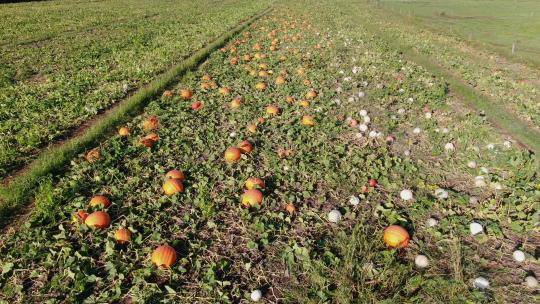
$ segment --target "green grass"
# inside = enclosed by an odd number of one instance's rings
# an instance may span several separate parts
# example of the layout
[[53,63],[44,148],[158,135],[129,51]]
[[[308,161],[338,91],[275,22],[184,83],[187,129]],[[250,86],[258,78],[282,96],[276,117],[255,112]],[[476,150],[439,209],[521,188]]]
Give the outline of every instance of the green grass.
[[160,94],[165,88],[176,81],[184,74],[198,65],[213,51],[225,44],[228,40],[262,15],[259,14],[231,29],[185,60],[176,65],[126,100],[108,114],[99,120],[81,135],[69,140],[60,146],[49,149],[41,154],[29,167],[27,171],[12,179],[8,185],[0,187],[0,227],[8,223],[7,218],[27,203],[29,197],[41,179],[52,173],[56,172],[78,153],[89,147],[101,139],[117,125],[128,120],[142,109],[148,101]]
[[[377,2],[384,8],[408,17],[409,20],[444,33],[449,33],[482,45],[484,47],[495,50],[510,58],[514,58],[523,62],[527,62],[536,66],[540,66],[540,2],[532,0],[509,1],[505,0],[439,0],[417,1],[389,0],[381,0]],[[512,47],[515,43],[515,53],[512,55]]]
[[138,0],[88,1],[61,0],[10,4],[1,4],[0,16],[0,178],[4,178],[37,157],[43,149],[55,142],[68,136],[80,125],[117,102],[129,96],[159,75],[180,62],[244,18],[262,9],[266,4],[262,1],[227,0],[223,1],[183,1],[161,0],[153,2]]

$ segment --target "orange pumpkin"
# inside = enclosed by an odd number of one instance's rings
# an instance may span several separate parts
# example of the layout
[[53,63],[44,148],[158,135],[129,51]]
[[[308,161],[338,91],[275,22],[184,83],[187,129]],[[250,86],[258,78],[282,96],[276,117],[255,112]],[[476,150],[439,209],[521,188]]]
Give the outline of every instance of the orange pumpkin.
[[256,133],[257,127],[257,125],[255,124],[250,124],[247,126],[247,130],[252,133]]
[[184,187],[182,181],[177,179],[169,179],[164,182],[162,188],[164,192],[167,196],[171,196],[177,193],[181,193],[184,192]]
[[100,159],[101,157],[101,156],[100,152],[98,148],[93,148],[95,149],[92,149],[86,153],[85,158],[90,162],[94,162]]
[[286,97],[286,102],[289,103],[293,103],[295,99],[293,98],[295,97],[289,96]]
[[101,195],[97,195],[91,198],[89,205],[93,207],[100,205],[104,208],[108,208],[109,207],[111,203],[109,199],[105,196]]
[[310,104],[309,101],[305,100],[301,100],[299,103],[299,105],[305,108],[309,107]]
[[115,238],[117,242],[117,243],[122,244],[129,242],[131,239],[131,231],[125,228],[119,228],[115,233]]
[[169,179],[177,179],[181,181],[184,181],[185,177],[184,173],[182,171],[174,169],[175,170],[170,170],[170,171],[166,173],[166,178]]
[[409,233],[403,227],[396,225],[391,225],[384,230],[384,234],[383,238],[386,245],[392,248],[403,248],[407,246],[409,242],[410,238]]
[[108,213],[103,211],[95,211],[87,216],[85,220],[85,224],[91,227],[102,229],[108,228],[111,222],[111,221],[110,217]]
[[224,95],[229,95],[231,93],[231,89],[227,87],[223,87],[218,90],[221,95],[226,96]]
[[169,90],[167,90],[163,92],[163,97],[169,98],[173,96],[173,92]]
[[203,106],[203,103],[200,101],[196,101],[191,104],[191,108],[196,111],[200,110]]
[[193,95],[193,91],[189,89],[181,89],[179,95],[185,100],[191,99]]
[[276,85],[281,85],[285,83],[286,82],[285,77],[284,77],[280,75],[280,76],[277,77],[275,81]]
[[242,197],[241,201],[244,206],[249,207],[255,206],[261,204],[263,200],[263,195],[261,191],[257,189],[249,189],[251,190],[246,190],[242,196]]
[[266,109],[266,113],[270,115],[278,115],[280,112],[280,108],[275,105],[269,105]]
[[224,154],[225,161],[229,163],[237,162],[241,158],[242,150],[236,147],[231,147],[226,150]]
[[296,212],[296,206],[295,208],[294,204],[290,203],[288,204],[287,204],[285,208],[287,212],[291,215],[295,214]]
[[264,189],[265,187],[265,182],[261,178],[255,177],[251,177],[246,180],[245,185],[246,189],[248,189],[248,190],[257,188]]
[[242,100],[242,98],[241,97],[237,97],[235,98],[231,101],[230,106],[232,108],[236,108],[240,107]]
[[305,116],[303,116],[302,121],[301,120],[302,125],[310,126],[314,126],[315,125],[315,121],[313,116],[307,115]]
[[150,130],[157,129],[159,126],[159,121],[157,117],[155,116],[151,116],[144,120],[143,123],[143,128],[146,130]]
[[312,90],[310,92],[309,90],[306,94],[306,98],[312,99],[316,98],[318,94],[317,93],[316,91]]
[[253,148],[252,144],[249,141],[245,140],[236,146],[242,151],[242,152],[248,154],[252,152]]
[[170,267],[176,262],[177,256],[175,249],[168,245],[162,245],[158,247],[157,247],[152,254],[151,259],[151,260],[155,265],[159,267],[161,266],[169,268]]
[[262,82],[260,82],[256,84],[255,88],[260,91],[262,91],[266,90],[267,86],[266,83]]
[[78,223],[76,222],[83,223],[84,223],[89,214],[85,211],[83,210],[79,210],[74,214],[72,219],[73,223]]
[[141,144],[149,148],[150,148],[159,140],[160,136],[154,133],[151,133],[146,136],[140,139],[139,142]]
[[124,136],[129,136],[130,134],[130,129],[126,127],[121,127],[120,129],[119,127],[118,134],[121,136],[126,137]]

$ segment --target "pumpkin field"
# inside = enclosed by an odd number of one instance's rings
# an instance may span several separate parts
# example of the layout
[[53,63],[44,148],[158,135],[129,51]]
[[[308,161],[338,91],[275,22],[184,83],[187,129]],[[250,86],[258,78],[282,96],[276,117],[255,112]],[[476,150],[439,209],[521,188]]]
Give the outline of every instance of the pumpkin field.
[[[400,25],[400,19],[384,19],[380,8],[369,1],[334,0],[266,1],[158,1],[170,9],[153,7],[151,1],[125,0],[106,2],[110,14],[100,15],[99,2],[58,1],[8,4],[30,16],[42,5],[81,5],[82,18],[48,16],[57,25],[46,31],[36,24],[27,24],[16,37],[1,32],[2,54],[0,82],[0,176],[6,178],[0,189],[0,303],[536,303],[540,302],[540,183],[538,99],[540,84],[520,80],[540,76],[540,70],[521,64],[521,73],[509,68],[501,55],[482,50],[495,58],[491,63],[475,59],[461,38],[426,30],[418,34],[411,25]],[[33,170],[32,163],[49,146],[51,157],[67,158],[61,139],[85,134],[67,134],[89,120],[108,119],[107,111],[147,88],[159,88],[89,144],[65,147],[77,152],[68,161],[46,172]],[[155,78],[203,47],[218,46],[166,84],[155,86]],[[44,84],[14,79],[23,76],[10,70],[21,62],[39,71],[38,63],[51,69]],[[10,51],[15,45],[58,42],[49,50],[56,55],[61,44],[67,59],[59,62],[33,48]],[[10,184],[27,181],[20,195],[11,195]],[[70,82],[79,77],[88,77],[88,86],[79,87]],[[205,18],[181,19],[190,12],[203,14]],[[19,19],[0,21],[15,28]],[[128,90],[116,91],[124,83],[130,83]],[[211,42],[224,36],[222,45]],[[110,45],[110,52],[98,48]]]

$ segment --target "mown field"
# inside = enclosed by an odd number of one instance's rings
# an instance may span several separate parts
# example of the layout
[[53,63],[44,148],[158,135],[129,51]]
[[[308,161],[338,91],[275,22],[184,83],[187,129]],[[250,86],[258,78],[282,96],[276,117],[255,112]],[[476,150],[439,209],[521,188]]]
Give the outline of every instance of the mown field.
[[[73,159],[64,172],[41,181],[31,214],[5,229],[0,239],[0,301],[20,303],[104,302],[135,303],[244,303],[256,300],[267,303],[537,303],[540,299],[536,277],[540,272],[540,170],[538,158],[491,124],[485,116],[466,105],[463,99],[449,91],[448,82],[406,58],[374,28],[368,5],[354,1],[305,1],[276,1],[271,11],[214,53],[199,67],[149,103],[143,112],[103,141]],[[385,232],[390,225],[401,226],[395,244]],[[100,203],[90,203],[96,195],[108,197]],[[164,245],[168,253],[157,255],[154,251]],[[405,29],[397,37],[408,37]]]
[[4,178],[17,169],[26,164],[46,147],[70,134],[75,128],[151,80],[240,21],[257,12],[267,5],[260,1],[245,2],[236,0],[216,1],[177,1],[163,0],[150,2],[135,0],[97,1],[73,1],[69,0],[3,4],[0,14],[0,177]]
[[[539,1],[523,0],[514,1],[496,0],[477,0],[473,1],[465,0],[441,0],[419,1],[397,0],[383,0],[378,2],[384,8],[408,17],[412,20],[428,27],[464,38],[495,50],[509,57],[516,57],[521,60],[535,65],[536,67],[540,66],[540,5]],[[512,54],[512,44],[516,45]]]

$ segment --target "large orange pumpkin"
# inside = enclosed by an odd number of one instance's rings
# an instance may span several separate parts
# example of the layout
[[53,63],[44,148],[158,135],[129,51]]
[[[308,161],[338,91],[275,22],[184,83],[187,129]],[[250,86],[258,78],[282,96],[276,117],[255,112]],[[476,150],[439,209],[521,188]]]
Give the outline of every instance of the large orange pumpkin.
[[265,187],[265,182],[261,178],[255,177],[251,177],[246,180],[245,185],[246,189],[248,189],[248,190],[257,188],[264,189]]
[[169,179],[177,179],[181,181],[184,181],[185,177],[184,173],[182,171],[174,169],[175,170],[170,170],[170,171],[166,173],[166,178]]
[[140,139],[139,142],[141,144],[149,148],[150,148],[160,139],[159,135],[158,135],[154,133],[151,133],[146,136]]
[[115,233],[115,238],[117,242],[117,243],[122,244],[129,242],[131,239],[131,231],[125,228],[119,228]]
[[241,201],[244,206],[249,207],[255,206],[261,204],[263,200],[263,196],[262,192],[257,189],[249,189],[251,190],[246,190],[242,196],[242,197]]
[[167,196],[171,196],[177,193],[181,193],[184,192],[184,187],[181,180],[175,179],[169,179],[164,182],[164,183],[162,187],[164,192]]
[[233,147],[229,148],[225,151],[224,156],[225,161],[229,163],[237,162],[241,158],[242,150],[236,147]]
[[85,157],[89,162],[94,162],[100,159],[101,157],[101,156],[100,152],[98,148],[94,148],[87,152],[87,153]]
[[91,227],[92,227],[100,229],[104,229],[109,227],[111,221],[110,217],[108,213],[103,211],[95,211],[86,217],[85,222],[85,224]]
[[149,117],[143,121],[143,128],[146,130],[150,130],[158,128],[159,124],[159,121],[157,117],[155,116],[151,116]]
[[302,121],[301,120],[302,125],[310,126],[314,126],[315,125],[315,121],[313,116],[309,115],[305,115],[307,116],[303,116]]
[[384,230],[384,234],[383,238],[386,245],[392,248],[403,248],[407,246],[409,242],[410,238],[409,233],[403,227],[396,225],[391,225]]
[[242,152],[248,154],[252,152],[253,148],[252,144],[247,140],[244,140],[237,146]]
[[129,136],[130,134],[130,129],[126,127],[121,127],[120,129],[119,127],[118,134],[121,136],[126,137],[124,136]]
[[159,266],[163,266],[168,268],[174,264],[176,262],[177,256],[175,249],[168,245],[162,245],[158,247],[157,247],[152,254],[151,259],[154,264],[159,267]]
[[90,203],[90,206],[94,207],[98,205],[100,205],[105,208],[107,208],[109,207],[111,203],[109,199],[105,196],[101,195],[97,195],[91,198],[89,205]]
[[193,91],[189,89],[181,89],[179,94],[182,98],[186,100],[191,99],[193,95]]
[[274,105],[268,105],[266,109],[266,113],[270,115],[278,115],[280,112],[280,108],[278,106]]

